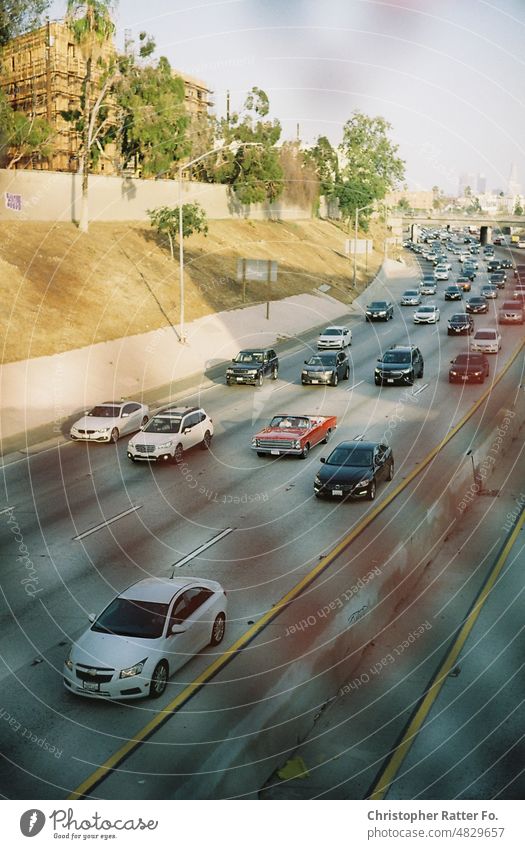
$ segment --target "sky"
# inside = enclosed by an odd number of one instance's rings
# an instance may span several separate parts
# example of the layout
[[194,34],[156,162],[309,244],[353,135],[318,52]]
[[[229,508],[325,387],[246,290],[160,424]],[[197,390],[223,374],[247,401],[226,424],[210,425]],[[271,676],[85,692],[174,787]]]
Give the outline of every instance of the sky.
[[[390,134],[406,164],[406,181],[410,189],[429,189],[436,185],[447,193],[456,193],[461,174],[485,174],[489,190],[507,190],[511,164],[516,165],[518,181],[525,188],[525,51],[525,0],[304,0],[148,0],[120,0],[116,8],[117,44],[122,47],[126,27],[135,37],[143,29],[154,36],[157,46],[156,56],[165,55],[173,67],[203,79],[213,91],[216,115],[225,114],[226,92],[230,90],[232,109],[239,108],[253,85],[262,88],[269,95],[272,115],[281,121],[284,139],[300,138],[308,146],[323,134],[335,145],[341,141],[343,126],[355,110],[384,117],[393,125]],[[50,17],[59,18],[64,15],[67,0],[53,0]]]

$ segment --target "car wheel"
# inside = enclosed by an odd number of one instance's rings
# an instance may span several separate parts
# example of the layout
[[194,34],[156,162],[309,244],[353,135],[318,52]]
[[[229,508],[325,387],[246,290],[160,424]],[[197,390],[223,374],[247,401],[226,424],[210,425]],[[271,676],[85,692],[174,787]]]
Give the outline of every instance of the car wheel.
[[332,384],[334,387],[338,385],[339,380],[337,372],[335,372],[332,379]]
[[110,441],[114,443],[118,441],[120,435],[119,432],[118,428],[113,428],[110,435]]
[[331,429],[329,428],[326,433],[325,437],[322,441],[323,444],[327,444],[329,441],[331,437],[332,433]]
[[412,371],[409,377],[408,384],[408,385],[412,385],[414,384],[415,376],[414,372]]
[[301,459],[306,459],[309,453],[310,449],[310,444],[306,443],[303,447],[302,451],[300,455]]
[[265,452],[257,451],[257,456],[260,457],[266,457]]
[[226,381],[226,385],[229,386],[231,385],[232,381],[227,376]]
[[277,380],[278,378],[278,367],[276,366],[274,366],[272,370],[272,378],[273,380]]
[[447,335],[449,336],[452,335],[451,331],[449,328],[447,331]]
[[376,377],[375,376],[374,381],[376,386],[379,386],[381,383],[380,379]]
[[142,419],[141,423],[141,427],[143,427],[147,424],[149,420],[148,416],[144,416]]
[[130,455],[128,455],[131,462],[136,463],[136,458],[134,456]]
[[260,387],[263,385],[263,381],[264,379],[262,371],[258,374],[256,382],[259,387]]
[[226,619],[224,613],[219,613],[215,619],[212,630],[211,634],[210,645],[215,646],[219,645],[222,641],[224,637],[225,631]]
[[372,479],[368,488],[368,499],[372,501],[375,499],[376,493],[376,484],[375,479]]
[[150,698],[159,698],[164,692],[167,686],[168,674],[168,667],[165,661],[161,661],[156,666],[151,679],[149,691]]
[[201,445],[201,449],[203,450],[207,450],[210,448],[211,440],[211,434],[209,430],[207,430],[204,435],[203,441],[202,441]]
[[344,379],[347,380],[348,380],[350,375],[350,370],[348,366],[345,372]]
[[182,462],[183,452],[183,447],[181,443],[180,443],[176,446],[173,457],[173,462],[178,463]]
[[387,478],[388,482],[392,480],[394,476],[394,461],[392,460],[389,466]]
[[419,373],[419,378],[423,378],[424,374],[424,367],[421,367],[421,369]]

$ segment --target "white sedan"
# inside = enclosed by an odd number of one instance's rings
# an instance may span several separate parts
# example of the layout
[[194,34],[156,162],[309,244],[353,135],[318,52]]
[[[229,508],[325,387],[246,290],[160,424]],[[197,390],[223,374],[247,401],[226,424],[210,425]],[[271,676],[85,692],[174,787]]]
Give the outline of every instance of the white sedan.
[[137,402],[129,401],[112,402],[110,401],[94,407],[72,425],[69,436],[76,441],[116,442],[121,435],[137,431],[149,421],[149,406]]
[[342,349],[351,345],[352,341],[352,334],[350,329],[345,326],[329,326],[320,335],[317,342],[318,349]]
[[486,353],[497,353],[501,348],[501,335],[497,329],[491,328],[479,328],[474,335],[470,344],[471,351]]
[[98,617],[91,616],[92,625],[71,647],[64,665],[64,687],[76,695],[102,699],[133,699],[149,696],[156,698],[163,694],[170,676],[208,645],[218,646],[225,634],[227,601],[224,591],[218,582],[201,578],[178,578],[147,578],[132,585],[113,599]]
[[435,304],[427,304],[419,307],[414,313],[413,319],[415,324],[436,324],[440,319],[440,310]]

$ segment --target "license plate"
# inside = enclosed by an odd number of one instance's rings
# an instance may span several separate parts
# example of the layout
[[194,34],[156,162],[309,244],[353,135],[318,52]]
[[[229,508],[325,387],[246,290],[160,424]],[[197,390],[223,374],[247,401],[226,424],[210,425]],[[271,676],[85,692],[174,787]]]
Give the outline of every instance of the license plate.
[[394,382],[394,380],[390,378],[387,378],[387,383],[393,384]]
[[97,692],[99,691],[99,684],[96,682],[83,681],[83,688],[90,691]]
[[237,377],[236,380],[238,382],[242,382],[243,380],[243,378],[241,377]]
[[335,496],[342,496],[343,494],[342,490],[340,489],[333,489],[332,491],[332,495]]
[[280,454],[279,450],[273,449],[272,448],[271,453],[270,451],[271,455],[274,455],[279,456]]
[[467,381],[468,379],[468,375],[463,375],[461,378],[462,380]]
[[311,383],[316,385],[320,382],[316,379],[312,379],[311,382]]

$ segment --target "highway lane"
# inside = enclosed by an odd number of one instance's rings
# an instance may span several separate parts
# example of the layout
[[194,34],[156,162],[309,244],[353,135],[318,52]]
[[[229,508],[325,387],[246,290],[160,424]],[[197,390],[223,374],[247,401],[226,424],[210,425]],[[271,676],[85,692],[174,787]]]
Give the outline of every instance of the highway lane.
[[[8,499],[15,506],[29,551],[46,555],[39,564],[43,594],[37,605],[26,603],[15,566],[3,585],[5,610],[3,620],[8,665],[19,673],[20,685],[9,678],[11,690],[24,685],[43,703],[35,709],[44,715],[56,710],[55,736],[67,739],[71,753],[73,732],[64,733],[62,713],[89,727],[84,734],[91,750],[91,723],[104,743],[93,752],[102,757],[109,747],[101,731],[116,709],[124,718],[122,733],[131,733],[151,707],[104,706],[81,702],[65,706],[59,679],[65,648],[58,644],[81,633],[86,612],[99,609],[120,588],[146,573],[168,574],[172,564],[221,529],[235,524],[236,531],[185,568],[186,572],[219,577],[234,594],[228,640],[241,632],[247,621],[278,598],[310,563],[369,509],[368,504],[338,505],[315,503],[311,488],[321,448],[305,462],[288,459],[276,461],[257,459],[248,447],[251,434],[274,413],[285,410],[337,412],[342,420],[337,439],[364,433],[380,436],[385,422],[403,405],[406,420],[389,430],[397,455],[398,475],[422,457],[427,445],[445,432],[480,390],[476,387],[456,387],[451,405],[449,384],[438,376],[453,349],[465,343],[443,337],[443,318],[440,331],[405,324],[406,311],[387,326],[352,322],[354,341],[351,351],[354,368],[350,385],[359,384],[350,393],[344,382],[335,389],[302,388],[297,381],[305,349],[292,352],[284,360],[279,380],[260,389],[218,386],[205,394],[205,403],[217,426],[211,458],[199,451],[187,456],[189,472],[171,467],[149,469],[130,465],[125,456],[125,439],[117,446],[67,446],[5,470]],[[373,366],[385,333],[387,343],[418,339],[428,360],[424,383],[430,384],[409,407],[400,388],[379,391],[372,383]],[[81,541],[73,543],[72,536],[138,503],[141,509]],[[183,671],[186,681],[207,661],[199,657]],[[502,362],[518,335],[518,328],[508,329]],[[28,665],[38,653],[45,657],[44,664]],[[10,701],[20,711],[21,698],[18,691]],[[202,479],[205,493],[192,485]],[[396,295],[406,284],[399,280]]]

